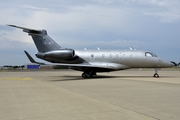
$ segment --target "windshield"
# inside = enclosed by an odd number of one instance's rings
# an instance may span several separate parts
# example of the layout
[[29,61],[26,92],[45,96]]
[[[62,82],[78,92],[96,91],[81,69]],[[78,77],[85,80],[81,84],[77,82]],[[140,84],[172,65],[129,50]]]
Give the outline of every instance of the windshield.
[[147,57],[157,57],[157,55],[155,55],[155,54],[150,52],[146,52],[145,55]]
[[154,56],[152,57],[158,57],[156,54],[152,53],[150,53]]

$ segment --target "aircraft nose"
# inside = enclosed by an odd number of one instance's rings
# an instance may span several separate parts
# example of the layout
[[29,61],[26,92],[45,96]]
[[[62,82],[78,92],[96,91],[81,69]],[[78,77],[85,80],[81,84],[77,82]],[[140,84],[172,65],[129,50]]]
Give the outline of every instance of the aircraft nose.
[[176,66],[175,63],[174,64],[171,60],[172,67],[175,67]]
[[168,60],[163,59],[159,60],[162,61],[160,63],[161,65],[159,66],[164,67],[174,67],[174,64]]

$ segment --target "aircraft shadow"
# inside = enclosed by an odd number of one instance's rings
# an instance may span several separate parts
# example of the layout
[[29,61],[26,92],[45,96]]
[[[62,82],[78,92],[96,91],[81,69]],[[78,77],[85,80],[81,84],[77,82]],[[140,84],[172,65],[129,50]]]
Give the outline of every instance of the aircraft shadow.
[[53,82],[54,80],[54,82],[57,81],[67,81],[80,80],[89,80],[93,79],[91,80],[96,79],[109,78],[117,78],[120,76],[96,76],[92,78],[83,78],[79,76],[60,76],[64,78],[64,79],[50,80],[48,80]]
[[[121,79],[126,78],[131,78],[129,79],[136,78],[142,78],[146,79],[149,78],[153,78],[153,76],[102,76],[98,75],[100,76],[96,76],[92,78],[87,78],[85,79],[79,76],[58,76],[63,78],[62,79],[50,80],[49,79],[50,82],[65,81],[81,80],[93,80],[97,79],[112,78],[121,78],[119,79],[123,78]],[[173,78],[176,76],[163,76],[161,77],[160,75],[160,78]],[[159,78],[155,78],[153,79],[157,79]]]

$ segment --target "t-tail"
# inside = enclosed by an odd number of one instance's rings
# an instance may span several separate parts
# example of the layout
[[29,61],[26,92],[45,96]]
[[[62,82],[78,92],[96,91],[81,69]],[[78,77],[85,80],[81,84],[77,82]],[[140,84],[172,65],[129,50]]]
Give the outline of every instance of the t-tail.
[[56,50],[60,50],[61,48],[53,39],[49,37],[46,30],[37,30],[26,28],[13,25],[7,25],[9,26],[18,28],[23,29],[23,32],[27,32],[31,37],[32,35],[32,38],[39,52],[39,53],[43,53]]
[[[7,25],[9,26],[21,29],[23,29],[23,32],[25,32],[29,34],[29,35],[33,37],[32,38],[38,50],[38,54],[37,52],[36,57],[37,57],[44,60],[51,62],[62,62],[62,60],[66,61],[67,60],[71,60],[75,58],[75,51],[72,49],[67,49],[67,48],[65,49],[61,48],[54,40],[47,35],[47,31],[45,30],[37,30],[21,27],[14,25]],[[34,63],[38,63],[32,60],[27,53],[28,52],[25,52],[28,57],[29,58],[30,58],[30,61]]]

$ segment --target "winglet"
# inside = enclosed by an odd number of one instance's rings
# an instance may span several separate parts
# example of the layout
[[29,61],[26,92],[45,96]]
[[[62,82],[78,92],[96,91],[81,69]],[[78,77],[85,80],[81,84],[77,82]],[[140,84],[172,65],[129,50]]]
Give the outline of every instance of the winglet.
[[35,63],[39,64],[44,65],[45,63],[36,62],[29,54],[27,51],[24,51],[29,60],[33,63]]

